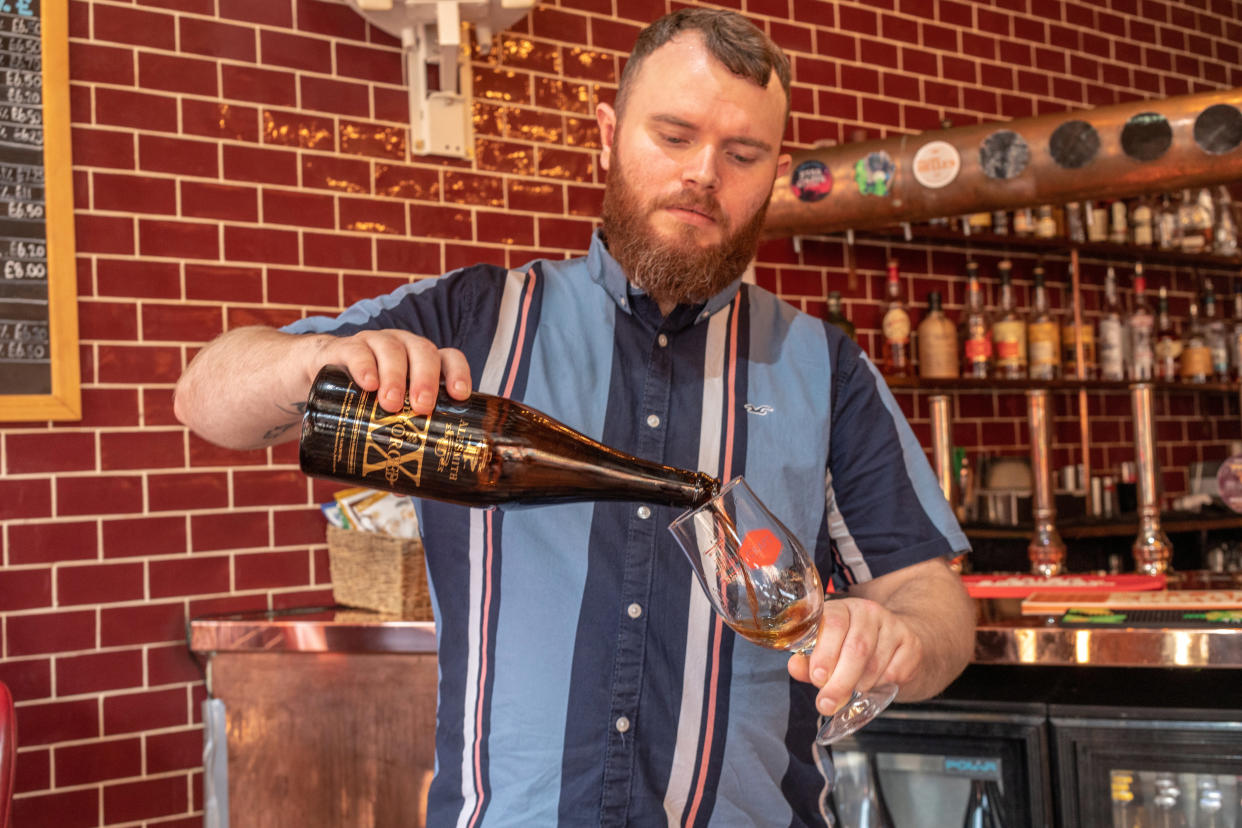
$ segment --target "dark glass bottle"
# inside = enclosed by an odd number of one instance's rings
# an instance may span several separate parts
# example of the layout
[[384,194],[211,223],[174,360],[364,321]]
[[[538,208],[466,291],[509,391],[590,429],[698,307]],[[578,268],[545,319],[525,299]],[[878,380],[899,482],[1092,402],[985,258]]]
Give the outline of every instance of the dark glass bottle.
[[875,753],[868,753],[866,763],[867,778],[860,807],[858,824],[860,828],[895,828],[895,823],[886,801],[880,781],[880,777]]
[[998,786],[994,782],[977,779],[972,779],[969,798],[963,821],[963,828],[1004,828],[1000,798]]
[[643,501],[681,507],[698,506],[719,492],[719,482],[705,473],[673,468],[632,456],[603,445],[528,406],[496,396],[474,392],[467,400],[457,402],[442,392],[431,415],[414,415],[407,408],[396,415],[379,408],[375,393],[362,391],[343,368],[325,365],[313,382],[303,420],[299,456],[302,470],[309,475],[367,487],[472,506],[484,506],[510,502],[538,504],[591,500]]

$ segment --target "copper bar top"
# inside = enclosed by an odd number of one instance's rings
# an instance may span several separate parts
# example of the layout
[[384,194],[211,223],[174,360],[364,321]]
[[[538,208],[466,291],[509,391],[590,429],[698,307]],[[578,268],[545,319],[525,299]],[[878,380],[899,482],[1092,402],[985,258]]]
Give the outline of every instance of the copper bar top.
[[[1218,626],[1153,628],[1143,627],[1083,628],[1061,626],[1055,616],[1021,615],[1019,599],[979,599],[974,664],[1196,668],[1242,668],[1242,628]],[[200,654],[225,651],[280,651],[310,653],[435,653],[436,637],[434,622],[412,620],[361,610],[336,607],[247,613],[195,618],[189,623],[189,649]]]

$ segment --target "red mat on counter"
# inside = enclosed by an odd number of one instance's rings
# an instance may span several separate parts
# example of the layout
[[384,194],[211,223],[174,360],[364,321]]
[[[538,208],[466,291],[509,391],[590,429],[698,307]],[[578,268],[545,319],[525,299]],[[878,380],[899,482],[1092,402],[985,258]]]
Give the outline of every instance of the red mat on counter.
[[1072,574],[1049,577],[1021,574],[981,574],[961,576],[972,598],[1024,598],[1036,592],[1106,592],[1159,590],[1164,588],[1167,580],[1165,575],[1150,575],[1128,574],[1110,575]]
[[1021,611],[1024,615],[1037,614],[1057,614],[1076,609],[1085,613],[1103,610],[1168,610],[1191,611],[1227,610],[1242,608],[1242,590],[1191,590],[1099,592],[1087,593],[1075,590],[1063,591],[1042,591],[1033,593],[1022,602]]

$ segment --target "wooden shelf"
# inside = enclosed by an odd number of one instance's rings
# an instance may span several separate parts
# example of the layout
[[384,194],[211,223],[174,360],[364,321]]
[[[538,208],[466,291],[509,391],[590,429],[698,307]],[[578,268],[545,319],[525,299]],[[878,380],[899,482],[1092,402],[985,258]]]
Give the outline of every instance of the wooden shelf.
[[[1057,530],[1063,539],[1072,540],[1088,538],[1132,536],[1137,533],[1139,525],[1137,514],[1130,513],[1109,518],[1069,518],[1057,521]],[[1242,528],[1242,515],[1216,512],[1200,513],[1172,512],[1161,514],[1161,525],[1165,532],[1171,534],[1194,531]],[[1029,523],[1008,526],[980,523],[968,523],[961,526],[967,537],[983,539],[1029,539],[1034,529]]]
[[[1021,392],[1030,389],[1066,390],[1129,391],[1134,383],[1126,381],[1110,381],[1068,378],[1048,381],[1023,379],[1005,379],[886,377],[887,383],[892,390],[931,390]],[[1225,393],[1242,391],[1242,384],[1236,381],[1203,383],[1188,383],[1152,381],[1154,390],[1175,393],[1201,393],[1206,392]]]

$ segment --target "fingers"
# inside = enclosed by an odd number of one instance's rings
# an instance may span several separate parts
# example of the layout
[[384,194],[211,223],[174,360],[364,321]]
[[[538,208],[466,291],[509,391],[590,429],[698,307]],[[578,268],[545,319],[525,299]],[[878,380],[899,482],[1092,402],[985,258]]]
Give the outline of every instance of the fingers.
[[428,339],[400,330],[364,331],[348,337],[332,338],[319,353],[320,364],[339,364],[344,366],[362,389],[376,393],[380,405],[384,410],[395,413],[401,411],[408,394],[412,413],[427,414],[434,409],[442,375],[450,395],[457,399],[465,399],[472,389],[469,364],[461,351],[449,348],[439,349]]
[[439,352],[444,383],[449,395],[455,399],[463,400],[470,394],[472,385],[469,365],[464,354],[460,350],[449,348],[442,348]]

